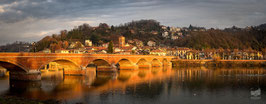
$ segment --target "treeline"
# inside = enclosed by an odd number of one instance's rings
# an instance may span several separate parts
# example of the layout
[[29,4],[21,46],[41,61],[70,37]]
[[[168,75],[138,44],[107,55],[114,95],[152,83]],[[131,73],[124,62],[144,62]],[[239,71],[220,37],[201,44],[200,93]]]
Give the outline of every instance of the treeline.
[[74,28],[75,29],[69,30],[71,31],[63,30],[59,33],[61,34],[54,34],[51,36],[47,36],[45,37],[41,40],[37,42],[36,47],[36,51],[40,51],[46,48],[50,48],[52,50],[63,48],[64,50],[67,43],[68,45],[72,42],[78,41],[84,44],[85,40],[90,39],[93,43],[95,46],[100,45],[104,43],[112,41],[115,43],[119,42],[118,41],[118,37],[121,36],[125,36],[126,40],[133,39],[137,39],[141,40],[146,43],[147,41],[151,40],[155,41],[159,43],[163,38],[161,35],[161,27],[160,23],[154,20],[140,20],[138,21],[134,21],[117,26],[110,26],[105,23],[100,23],[98,27],[93,27],[88,24],[84,24]]
[[229,28],[223,30],[217,29],[209,29],[205,31],[185,31],[182,37],[176,40],[167,39],[161,36],[163,31],[160,23],[155,20],[141,20],[137,21],[134,21],[117,26],[110,26],[105,23],[100,23],[98,27],[93,27],[88,24],[84,24],[77,27],[69,31],[63,30],[58,34],[54,34],[51,36],[46,36],[41,40],[37,42],[36,47],[37,51],[40,51],[46,48],[54,49],[66,48],[72,42],[79,41],[84,44],[84,40],[91,39],[94,45],[100,45],[104,43],[108,42],[112,40],[116,44],[118,40],[118,37],[122,35],[126,37],[126,40],[137,39],[141,40],[145,43],[150,40],[155,41],[157,45],[173,47],[187,47],[200,50],[201,49],[215,49],[219,48],[230,49],[246,49],[251,48],[255,50],[261,50],[265,49],[266,41],[265,37],[266,33],[265,24],[259,26],[251,27],[248,29],[243,29],[235,27]]
[[32,44],[27,42],[22,42],[16,41],[16,42],[2,46],[0,46],[0,52],[29,52],[30,50],[31,48],[32,50]]
[[200,50],[201,49],[216,49],[220,48],[227,49],[239,49],[241,50],[246,49],[250,49],[251,48],[255,50],[260,50],[260,51],[264,49],[266,45],[266,40],[265,35],[266,37],[266,31],[264,30],[259,30],[255,28],[251,28],[253,29],[247,30],[228,31],[215,29],[210,29],[206,31],[190,32],[189,35],[174,42],[173,45],[190,47],[191,48]]

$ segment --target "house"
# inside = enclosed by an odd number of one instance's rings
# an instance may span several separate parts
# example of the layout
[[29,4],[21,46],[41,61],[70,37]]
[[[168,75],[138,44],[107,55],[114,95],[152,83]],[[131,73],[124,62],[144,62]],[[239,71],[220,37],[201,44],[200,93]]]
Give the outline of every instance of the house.
[[170,31],[173,32],[177,32],[181,31],[181,28],[177,27],[170,27]]
[[172,35],[171,34],[171,39],[174,40],[178,39],[178,36]]
[[47,48],[42,51],[44,53],[51,53],[51,50]]
[[83,53],[95,54],[97,53],[92,50],[85,50],[86,51]]
[[85,46],[92,46],[92,41],[90,40],[85,40]]
[[107,51],[105,50],[100,50],[95,52],[98,54],[107,54]]
[[200,59],[200,53],[202,53],[196,50],[191,50],[187,52],[186,55],[186,59]]
[[248,56],[249,56],[248,52],[244,51],[242,55],[242,59],[244,60],[248,60]]
[[120,52],[123,51],[121,48],[115,47],[114,49],[114,53]]
[[69,53],[69,50],[61,49],[57,50],[56,49],[55,53]]
[[76,42],[72,42],[69,46],[68,48],[70,49],[83,48],[84,46],[81,42],[77,41]]
[[167,30],[167,27],[166,26],[162,26],[163,31],[164,30]]
[[192,51],[188,51],[186,54],[186,59],[190,59],[190,60],[194,58],[193,52]]
[[151,31],[151,34],[156,35],[158,35],[158,32],[156,31]]
[[177,34],[178,36],[182,36],[184,34],[182,32],[178,32]]
[[119,54],[128,55],[132,54],[132,51],[130,50],[126,50],[128,51],[123,51],[117,52],[114,54]]
[[110,43],[104,43],[103,42],[102,47],[106,47],[107,48],[109,44]]
[[168,32],[163,32],[162,35],[164,38],[167,38],[169,34]]
[[126,47],[130,47],[130,44],[126,43],[125,46]]
[[257,52],[257,59],[259,60],[263,59],[263,55],[262,52]]
[[135,41],[135,46],[139,47],[143,47],[144,46],[142,41],[141,41],[137,39],[133,39],[134,43]]
[[187,57],[185,56],[188,51],[190,51],[190,49],[185,47],[178,47],[177,49],[176,47],[177,55],[178,56],[182,59],[185,59]]
[[148,41],[147,44],[148,46],[152,47],[156,46],[156,42],[152,41]]
[[74,49],[73,52],[74,53],[78,54],[83,53],[84,53],[84,51],[80,49]]
[[166,56],[166,52],[162,50],[158,49],[150,51],[151,56],[152,55],[165,56]]

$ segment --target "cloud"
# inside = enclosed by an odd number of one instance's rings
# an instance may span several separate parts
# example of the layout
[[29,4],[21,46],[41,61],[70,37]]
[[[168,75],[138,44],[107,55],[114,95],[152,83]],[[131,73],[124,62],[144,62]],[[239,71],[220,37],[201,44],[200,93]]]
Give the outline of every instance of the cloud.
[[36,41],[47,35],[57,33],[61,30],[66,29],[70,29],[84,23],[88,23],[93,26],[99,25],[97,23],[105,22],[111,25],[118,25],[122,23],[140,19],[156,19],[164,25],[177,26],[182,27],[190,24],[208,27],[217,27],[221,28],[233,26],[234,25],[242,27],[261,24],[266,22],[266,0],[191,0],[74,0],[2,0],[0,2],[0,37],[1,35],[0,44],[2,44],[18,40]]

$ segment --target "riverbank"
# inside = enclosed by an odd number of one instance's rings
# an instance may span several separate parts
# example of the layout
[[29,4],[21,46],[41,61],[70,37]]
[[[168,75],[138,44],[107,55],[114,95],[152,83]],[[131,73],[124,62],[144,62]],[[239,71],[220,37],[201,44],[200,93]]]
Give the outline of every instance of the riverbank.
[[11,96],[0,96],[0,104],[61,104],[61,102],[59,101],[51,100],[47,100],[43,101],[30,99],[22,98],[15,97]]
[[218,68],[227,67],[266,67],[266,60],[176,60],[171,63],[173,63],[173,67],[180,67],[178,66],[185,67],[199,67],[203,66],[208,67],[220,67]]

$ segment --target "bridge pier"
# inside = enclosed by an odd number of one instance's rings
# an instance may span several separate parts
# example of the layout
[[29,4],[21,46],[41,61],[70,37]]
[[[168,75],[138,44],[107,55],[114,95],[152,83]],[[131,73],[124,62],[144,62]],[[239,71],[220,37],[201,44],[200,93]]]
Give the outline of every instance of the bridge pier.
[[33,71],[25,72],[10,72],[10,77],[9,75],[10,80],[14,80],[27,81],[40,81],[41,79],[41,72],[39,71],[31,70]]
[[163,65],[165,66],[172,66],[172,62],[168,62]]
[[80,68],[73,70],[70,69],[72,68],[68,69],[64,69],[63,72],[64,75],[74,75],[78,76],[82,75],[86,75],[86,67],[82,66],[80,66]]

